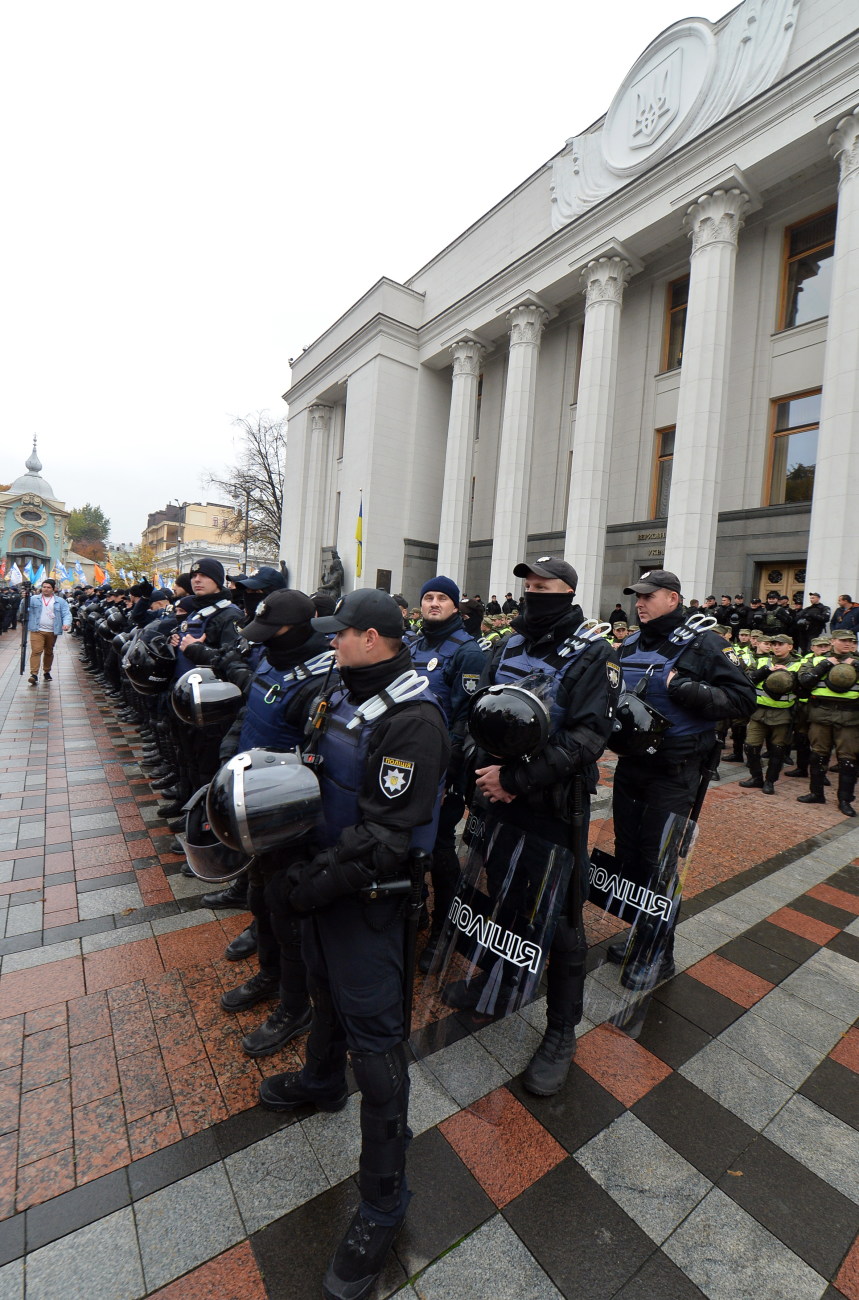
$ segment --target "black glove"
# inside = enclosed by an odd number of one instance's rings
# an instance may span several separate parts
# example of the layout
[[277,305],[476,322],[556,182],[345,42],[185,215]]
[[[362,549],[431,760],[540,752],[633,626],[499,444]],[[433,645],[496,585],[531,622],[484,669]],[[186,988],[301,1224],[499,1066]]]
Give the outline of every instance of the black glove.
[[296,911],[307,913],[328,906],[337,899],[356,892],[364,886],[373,883],[374,875],[371,867],[360,861],[339,861],[335,849],[328,849],[317,855],[310,864],[301,871],[300,877],[289,895],[289,902]]

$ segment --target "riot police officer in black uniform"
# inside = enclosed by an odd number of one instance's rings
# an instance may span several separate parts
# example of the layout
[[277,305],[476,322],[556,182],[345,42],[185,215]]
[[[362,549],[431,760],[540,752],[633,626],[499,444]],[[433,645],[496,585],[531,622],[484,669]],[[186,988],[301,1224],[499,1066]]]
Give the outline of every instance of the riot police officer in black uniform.
[[[193,609],[172,638],[177,650],[174,681],[195,666],[185,653],[188,646],[203,640],[209,649],[224,649],[239,642],[241,613],[224,592],[225,572],[222,563],[211,557],[202,557],[190,567],[193,594]],[[219,767],[219,746],[224,733],[216,729],[196,729],[179,722],[174,732],[182,760],[180,775],[180,796],[175,800],[158,806],[158,815],[163,818],[175,817],[192,793],[211,779]]]
[[421,590],[422,628],[409,643],[413,662],[418,672],[427,676],[430,688],[444,711],[448,724],[452,747],[445,797],[440,813],[431,871],[434,895],[430,934],[419,962],[422,972],[429,969],[459,878],[460,866],[455,844],[455,830],[464,812],[463,773],[463,748],[467,733],[466,721],[469,704],[476,690],[485,666],[485,655],[475,638],[465,630],[459,609],[460,591],[453,579],[440,575],[427,581]]
[[[309,597],[296,590],[276,589],[258,604],[256,618],[243,630],[248,640],[262,645],[263,653],[254,671],[248,670],[241,680],[239,662],[225,675],[247,693],[244,707],[222,742],[220,753],[222,761],[251,748],[269,748],[283,753],[301,746],[313,702],[334,665],[327,638],[310,626],[316,610]],[[247,904],[255,919],[259,972],[238,987],[224,992],[220,1003],[226,1011],[239,1012],[276,995],[279,999],[278,1006],[260,1027],[243,1037],[242,1046],[247,1054],[256,1057],[270,1055],[310,1026],[310,1011],[304,963],[301,956],[299,918],[287,901],[284,872],[295,859],[287,851],[257,855],[248,869]]]
[[295,908],[310,913],[302,940],[314,1013],[302,1072],[279,1075],[262,1082],[259,1099],[269,1110],[288,1111],[308,1103],[328,1112],[342,1109],[348,1097],[345,1072],[347,1047],[361,1094],[362,1146],[358,1177],[361,1203],[326,1272],[322,1290],[329,1300],[359,1300],[370,1292],[404,1217],[410,1196],[406,1183],[408,1074],[404,1045],[404,918],[402,902],[376,887],[405,873],[411,848],[432,849],[434,820],[451,749],[443,711],[414,669],[403,641],[403,621],[396,602],[384,592],[368,589],[351,592],[339,602],[334,615],[313,620],[317,631],[335,634],[333,644],[343,685],[331,694],[317,752],[323,808],[319,855],[302,871],[290,897]]
[[[715,771],[718,755],[715,723],[721,719],[747,719],[756,707],[755,692],[730,644],[708,630],[679,641],[671,639],[686,622],[679,577],[670,571],[656,570],[646,573],[624,593],[635,595],[640,631],[628,637],[619,652],[625,690],[632,691],[648,676],[644,699],[672,724],[655,753],[619,757],[614,779],[613,808],[616,854],[619,864],[637,863],[643,875],[654,878],[660,864],[661,844],[666,822],[671,815],[689,816],[707,771]],[[609,960],[625,964],[620,980],[629,989],[645,988],[674,974],[673,935],[679,911],[675,911],[670,931],[656,936],[641,923],[634,927],[630,941],[625,939],[608,947]]]
[[[477,751],[476,786],[500,819],[562,846],[573,848],[570,819],[570,798],[574,782],[579,782],[585,838],[589,795],[596,791],[597,762],[612,731],[614,711],[619,694],[620,674],[616,652],[602,637],[586,643],[576,653],[563,657],[558,652],[584,621],[581,608],[573,602],[578,579],[575,569],[562,559],[547,556],[515,566],[513,574],[526,580],[521,613],[513,622],[514,633],[495,650],[480,685],[516,683],[536,672],[554,680],[553,724],[547,745],[532,759],[501,765]],[[587,888],[587,861],[576,861],[565,915],[558,922],[552,943],[547,978],[547,1029],[524,1074],[523,1085],[538,1096],[557,1093],[566,1079],[576,1047],[575,1029],[582,1016],[587,945],[581,916],[582,900]]]

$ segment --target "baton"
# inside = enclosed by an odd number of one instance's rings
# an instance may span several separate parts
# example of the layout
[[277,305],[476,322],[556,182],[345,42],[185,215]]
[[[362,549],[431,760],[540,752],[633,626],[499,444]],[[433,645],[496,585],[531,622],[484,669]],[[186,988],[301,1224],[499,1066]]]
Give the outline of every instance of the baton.
[[29,612],[31,597],[31,588],[28,586],[25,598],[25,606],[21,629],[21,640],[20,663],[19,674],[24,675],[25,667],[29,618]]

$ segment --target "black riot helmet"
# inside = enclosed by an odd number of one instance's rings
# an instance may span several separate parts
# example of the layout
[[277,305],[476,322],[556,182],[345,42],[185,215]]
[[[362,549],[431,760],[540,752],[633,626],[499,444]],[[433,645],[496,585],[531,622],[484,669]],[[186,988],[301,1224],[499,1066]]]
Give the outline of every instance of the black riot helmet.
[[243,697],[241,690],[235,684],[219,679],[210,667],[194,667],[176,680],[171,693],[171,701],[175,713],[186,724],[199,727],[233,721],[239,710]]
[[96,624],[96,632],[104,641],[110,641],[115,633],[115,629],[111,627],[106,617],[100,617]]
[[631,756],[652,755],[657,751],[667,730],[674,724],[635,692],[622,691],[615,712],[613,730],[607,742],[607,747],[620,756]]
[[471,703],[468,720],[469,731],[479,747],[495,757],[505,761],[523,758],[534,754],[544,747],[549,736],[550,720],[548,710],[540,698],[531,691],[519,685],[498,684],[485,688],[477,693]]
[[256,748],[236,755],[221,768],[210,784],[207,799],[207,812],[212,828],[219,839],[230,848],[253,855],[269,851],[297,841],[313,833],[321,813],[321,798],[317,778],[296,753],[283,753],[268,749]]
[[127,631],[120,631],[115,633],[111,639],[111,645],[117,653],[121,657],[133,634]]
[[198,878],[211,883],[225,883],[238,877],[247,867],[252,859],[249,855],[230,848],[218,839],[211,827],[206,810],[206,798],[209,786],[200,787],[185,806],[186,821],[184,833],[180,836],[190,868]]
[[120,607],[115,605],[106,614],[105,619],[114,634],[121,631],[127,627],[127,621],[125,613]]
[[148,641],[138,638],[134,640],[123,657],[122,666],[131,684],[139,694],[156,695],[165,688],[172,678],[175,668],[175,650],[163,636],[157,636]]

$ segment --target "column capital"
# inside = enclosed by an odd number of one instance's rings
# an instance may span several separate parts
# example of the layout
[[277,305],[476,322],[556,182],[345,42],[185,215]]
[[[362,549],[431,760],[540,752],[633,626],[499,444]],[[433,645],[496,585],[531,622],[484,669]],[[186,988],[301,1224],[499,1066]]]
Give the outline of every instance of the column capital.
[[308,407],[308,413],[310,417],[310,427],[312,433],[323,433],[327,431],[332,410],[332,407],[322,404],[313,404]]
[[688,208],[684,218],[684,227],[691,238],[693,255],[702,247],[720,243],[736,246],[739,232],[750,203],[750,195],[739,189],[716,189],[710,193],[702,195]]
[[830,136],[828,142],[833,159],[840,165],[840,184],[859,170],[859,105],[849,115],[839,121],[834,131]]
[[459,375],[479,376],[480,372],[487,350],[486,345],[474,336],[464,336],[450,345],[449,350],[452,360],[454,378]]
[[507,316],[510,332],[510,347],[525,344],[539,345],[542,331],[549,318],[549,312],[543,307],[533,302],[528,301],[514,307],[508,311]]
[[586,310],[596,303],[603,302],[622,303],[623,293],[632,271],[632,266],[626,259],[616,256],[599,258],[588,263],[581,273],[582,290],[586,298]]

